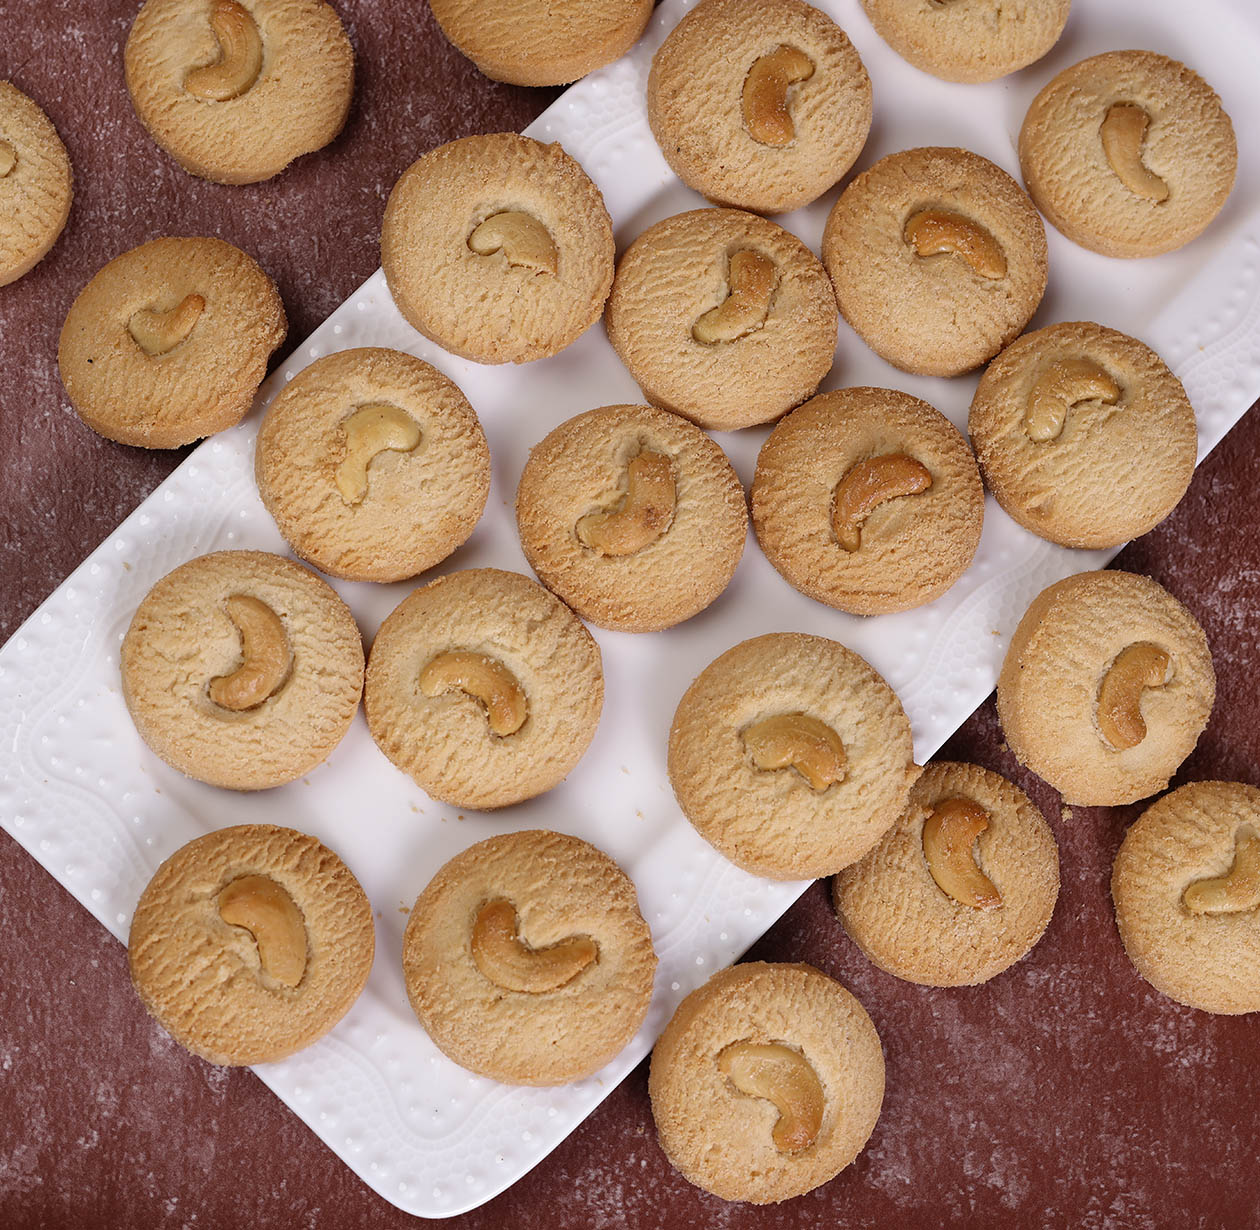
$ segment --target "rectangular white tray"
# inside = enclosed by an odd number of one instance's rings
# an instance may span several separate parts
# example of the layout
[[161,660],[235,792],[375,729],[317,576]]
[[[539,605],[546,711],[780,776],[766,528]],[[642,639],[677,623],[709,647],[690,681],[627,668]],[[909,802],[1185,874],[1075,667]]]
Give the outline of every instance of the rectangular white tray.
[[[807,885],[767,883],[735,869],[699,839],[677,809],[665,774],[665,736],[676,702],[692,677],[718,653],[747,636],[784,628],[833,636],[868,658],[898,692],[912,719],[918,758],[927,759],[992,689],[1008,638],[1029,600],[1051,580],[1104,563],[1109,554],[1064,552],[1023,532],[989,501],[977,561],[950,594],[922,610],[862,621],[803,599],[775,574],[752,539],[729,591],[707,612],[668,633],[638,637],[595,630],[604,654],[608,701],[593,747],[567,781],[546,796],[486,818],[433,803],[375,749],[361,717],[327,763],[304,780],[263,794],[237,795],[188,781],[156,759],[137,737],[119,694],[117,648],[137,603],[160,576],[190,557],[226,546],[286,550],[256,494],[251,466],[257,411],[244,424],[205,443],[32,616],[0,653],[0,823],[114,934],[125,941],[134,903],[159,862],[194,835],[235,822],[281,822],[315,834],[341,853],[366,887],[378,917],[378,957],[365,994],[328,1038],[288,1061],[256,1071],[366,1183],[405,1211],[441,1218],[475,1207],[502,1190],[549,1152],[645,1054],[680,998],[759,937]],[[1018,175],[1014,140],[1031,97],[1059,69],[1101,49],[1151,46],[1194,65],[1217,87],[1242,136],[1238,185],[1221,218],[1187,250],[1147,262],[1113,261],[1076,248],[1050,229],[1050,290],[1034,324],[1094,318],[1153,344],[1183,380],[1197,409],[1202,457],[1260,393],[1260,192],[1254,141],[1260,118],[1254,66],[1260,61],[1260,14],[1228,0],[1204,0],[1191,12],[1182,0],[1077,0],[1063,41],[1043,63],[991,86],[951,86],[910,69],[875,36],[855,0],[819,0],[853,38],[874,80],[875,127],[859,168],[896,149],[925,144],[964,144]],[[646,1023],[621,1056],[592,1078],[554,1091],[511,1088],[465,1073],[438,1053],[410,1013],[398,963],[406,910],[441,863],[474,841],[507,828],[544,827],[575,833],[608,851],[633,877],[661,959],[656,994]],[[354,345],[393,345],[434,363],[462,386],[486,427],[495,473],[487,514],[469,542],[436,572],[489,564],[526,572],[510,507],[528,448],[565,418],[597,405],[642,399],[598,327],[560,356],[521,368],[487,368],[451,357],[417,335],[398,315],[379,272],[302,344],[262,388],[260,407],[313,358]],[[643,97],[651,55],[689,3],[666,0],[632,54],[573,87],[527,131],[564,144],[602,188],[622,247],[655,220],[703,203],[671,177],[646,126]],[[926,398],[962,427],[976,380],[911,378],[883,364],[842,323],[835,369],[823,387],[884,383]],[[338,585],[368,638],[411,586]],[[747,485],[766,429],[718,437]],[[816,249],[833,194],[782,221]]]

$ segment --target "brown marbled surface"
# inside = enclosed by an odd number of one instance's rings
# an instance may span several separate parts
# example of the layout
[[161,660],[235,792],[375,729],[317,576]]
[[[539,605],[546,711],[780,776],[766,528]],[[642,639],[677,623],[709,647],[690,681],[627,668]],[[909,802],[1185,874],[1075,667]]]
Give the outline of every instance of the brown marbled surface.
[[[767,1209],[726,1205],[687,1185],[656,1148],[642,1064],[578,1131],[502,1197],[449,1225],[480,1228],[915,1226],[1250,1227],[1258,1223],[1260,1104],[1254,1093],[1260,1017],[1214,1018],[1165,1000],[1137,978],[1120,949],[1107,892],[1111,858],[1139,807],[1060,812],[1057,795],[1017,767],[1003,746],[990,700],[944,750],[1011,774],[1047,812],[1062,848],[1063,892],[1046,938],[1022,964],[979,989],[939,991],[905,985],[869,966],[834,922],[824,886],[816,884],[753,951],[758,958],[809,961],[842,979],[866,1005],[881,1032],[888,1063],[888,1098],[869,1147],[840,1178],[794,1203]],[[281,285],[294,341],[304,336],[376,268],[379,220],[393,179],[421,151],[461,134],[523,127],[555,94],[490,84],[438,36],[424,0],[336,0],[360,57],[355,105],[343,137],[270,184],[230,189],[193,180],[156,149],[133,116],[122,81],[121,52],[134,0],[0,0],[0,72],[44,105],[66,140],[76,172],[76,198],[66,235],[38,269],[0,292],[0,640],[4,639],[183,457],[113,446],[82,426],[66,404],[54,365],[57,331],[72,297],[106,259],[161,233],[217,234],[250,250]],[[182,1052],[145,1016],[129,986],[122,947],[6,835],[0,841],[0,1227],[399,1226],[413,1223],[362,1185],[251,1073],[214,1068]],[[1220,685],[1213,720],[1176,782],[1221,776],[1260,784],[1260,644],[1260,503],[1255,475],[1260,419],[1254,408],[1199,471],[1185,501],[1166,523],[1124,552],[1118,564],[1156,577],[1204,622]]]

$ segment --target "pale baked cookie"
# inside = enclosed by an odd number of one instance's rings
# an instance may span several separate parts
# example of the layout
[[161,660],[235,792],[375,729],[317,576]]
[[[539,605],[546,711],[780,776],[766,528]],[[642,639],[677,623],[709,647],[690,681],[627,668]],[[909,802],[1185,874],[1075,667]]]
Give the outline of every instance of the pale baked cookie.
[[363,684],[364,656],[360,633],[348,608],[327,584],[309,570],[280,556],[254,551],[222,551],[192,559],[157,582],[142,601],[123,640],[120,656],[124,699],[141,736],[157,755],[184,774],[210,784],[236,790],[264,789],[294,780],[318,766],[341,740],[357,710]]
[[72,304],[60,335],[58,358],[61,378],[73,407],[87,425],[113,441],[149,448],[175,448],[237,424],[251,408],[271,355],[286,336],[287,321],[276,285],[249,255],[215,238],[160,238],[114,258],[91,279]]
[[37,265],[54,245],[68,219],[73,193],[73,177],[68,154],[51,121],[39,106],[9,82],[0,80],[0,286],[13,282]]
[[1177,506],[1193,475],[1197,451],[1196,417],[1182,385],[1156,353],[1136,339],[1092,322],[1061,323],[1020,336],[991,363],[981,378],[970,410],[969,431],[985,481],[1004,510],[1025,528],[1059,545],[1081,548],[1113,547],[1147,532]]
[[1159,254],[1181,247],[1201,233],[1219,213],[1234,184],[1238,151],[1231,122],[1211,86],[1184,64],[1152,51],[1113,51],[1087,59],[1058,74],[1032,102],[1019,135],[1019,154],[1025,185],[1040,210],[1053,225],[1075,243],[1109,256],[1134,258]]
[[1260,789],[1240,782],[1203,781],[1182,786],[1151,805],[1128,830],[1117,856],[1111,881],[1117,924],[1126,951],[1138,972],[1159,991],[1182,1003],[1213,1013],[1234,1014],[1260,1012],[1260,808]]
[[601,626],[636,632],[661,630],[689,618],[712,603],[729,583],[742,554],[748,525],[743,489],[723,450],[699,429],[676,416],[652,407],[620,405],[588,411],[560,425],[533,449],[522,474],[515,504],[523,553],[542,581],[582,616]]
[[655,0],[430,0],[432,11],[446,37],[491,79],[529,86],[550,86],[570,83],[619,58],[638,40],[651,15]]
[[485,568],[460,571],[436,580],[410,594],[383,623],[371,648],[366,680],[365,711],[371,733],[385,755],[434,798],[459,806],[489,810],[530,798],[556,786],[578,762],[595,733],[604,698],[600,649],[579,619],[558,598],[520,574]]
[[782,880],[813,878],[833,874],[857,861],[871,849],[905,807],[910,787],[918,777],[909,722],[895,693],[865,660],[833,640],[799,633],[772,633],[747,640],[726,651],[700,673],[680,701],[669,734],[668,773],[681,809],[702,836],[730,860],[751,873]]
[[192,174],[223,184],[245,184],[267,179],[283,171],[293,159],[324,147],[339,134],[347,118],[353,90],[355,54],[335,9],[321,0],[147,0],[134,20],[125,49],[126,82],[137,114],[158,145]]
[[381,348],[345,350],[319,359],[297,375],[268,408],[256,441],[255,470],[262,499],[294,551],[329,574],[349,579],[386,582],[411,577],[439,563],[469,537],[484,508],[490,484],[490,454],[478,418],[457,386],[429,364],[402,352]]
[[596,1072],[620,1052],[641,1026],[651,999],[657,960],[632,881],[605,853],[577,838],[541,829],[500,835],[473,845],[443,866],[416,900],[403,938],[402,967],[408,995],[417,1017],[439,1049],[462,1067],[503,1082],[536,1086],[565,1084]]
[[570,344],[600,317],[613,280],[614,248],[610,219],[598,188],[559,144],[543,144],[514,132],[473,136],[447,143],[422,156],[401,176],[389,197],[380,239],[382,265],[395,304],[413,327],[450,352],[483,363],[526,362],[554,354]]
[[723,970],[684,999],[654,1047],[648,1086],[659,1142],[670,1162],[692,1183],[724,1199],[766,1205],[801,1195],[832,1179],[855,1159],[870,1137],[881,1110],[885,1080],[884,1058],[877,1030],[859,1001],[841,984],[809,965],[753,962]]
[[952,377],[970,370],[991,358],[1022,331],[1043,297],[1047,280],[1047,249],[1043,224],[1032,202],[1009,175],[987,159],[961,148],[927,147],[890,154],[853,180],[835,202],[824,231],[822,253],[843,316],[873,350],[892,365],[913,373]]
[[647,103],[649,124],[667,162],[683,182],[715,203],[766,213],[784,213],[810,203],[838,181],[853,164],[865,143],[871,123],[871,84],[861,59],[846,35],[827,15],[800,0],[703,0],[677,24],[654,56],[648,84]]
[[1190,612],[1155,581],[1128,572],[1084,572],[1049,586],[1033,601],[1014,633],[997,684],[997,708],[1006,741],[1018,760],[1061,792],[1067,803],[1089,806],[1117,806],[1145,798],[1161,790],[1194,747],[1207,722],[1215,697],[1215,677],[1205,634]]
[[364,988],[374,957],[374,929],[370,904],[356,878],[337,855],[313,837],[273,825],[240,825],[212,832],[185,844],[160,866],[139,900],[131,925],[128,953],[131,978],[144,1007],[180,1045],[215,1064],[246,1065],[277,1061],[315,1042],[344,1016]]
[[1056,841],[1041,813],[1023,791],[999,774],[970,763],[938,762],[928,765],[912,789],[904,812],[864,860],[840,873],[832,884],[837,917],[863,953],[880,968],[904,980],[931,986],[975,985],[989,980],[1023,958],[1041,938],[1051,918],[1059,890],[1059,864]]
[[1042,58],[1057,43],[1068,18],[1071,0],[931,0],[861,0],[864,10],[878,34],[903,58],[920,70],[949,81],[973,83],[990,81],[1007,75]]
[[729,430],[774,420],[811,395],[833,364],[839,315],[830,282],[818,258],[792,233],[751,213],[726,209],[700,209],[677,215],[648,228],[626,251],[619,262],[605,317],[609,340],[650,401],[710,429]]
[[877,614],[907,609],[932,601],[949,589],[968,567],[979,544],[983,517],[983,489],[977,465],[964,438],[937,409],[901,391],[876,388],[850,388],[820,394],[777,424],[760,451],[751,494],[754,530],[766,557],[791,585],[815,600],[856,614]]

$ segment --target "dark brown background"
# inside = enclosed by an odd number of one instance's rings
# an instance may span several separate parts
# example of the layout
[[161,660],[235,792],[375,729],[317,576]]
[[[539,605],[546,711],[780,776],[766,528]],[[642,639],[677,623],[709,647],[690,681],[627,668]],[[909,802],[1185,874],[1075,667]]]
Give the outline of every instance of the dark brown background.
[[[841,933],[817,884],[754,950],[755,957],[809,961],[840,978],[868,1007],[886,1046],[888,1092],[879,1126],[856,1164],[827,1186],[777,1209],[727,1205],[692,1188],[669,1168],[654,1141],[643,1065],[530,1176],[453,1227],[861,1226],[1255,1226],[1260,1179],[1259,1018],[1213,1018],[1162,999],[1133,974],[1115,933],[1108,891],[1110,860],[1139,807],[1061,812],[1056,794],[1019,769],[1003,747],[990,700],[945,749],[1012,775],[1048,813],[1061,845],[1064,887],[1049,933],[1027,960],[986,986],[957,992],[915,988],[874,970]],[[251,251],[280,284],[294,340],[300,340],[378,266],[377,232],[389,187],[418,153],[464,133],[523,128],[555,95],[488,83],[439,37],[423,0],[336,0],[359,56],[356,100],[346,131],[334,145],[266,185],[227,189],[190,178],[156,149],[133,116],[122,81],[121,54],[134,0],[0,0],[0,72],[43,105],[65,139],[76,171],[76,198],[66,234],[38,269],[0,294],[0,642],[184,456],[146,453],[102,441],[81,425],[66,403],[54,365],[57,331],[74,294],[109,257],[166,233],[219,235]],[[143,1013],[129,986],[122,947],[7,836],[0,834],[0,1225],[7,1227],[398,1226],[413,1222],[369,1191],[250,1073],[214,1068],[178,1050]],[[1218,777],[1260,782],[1256,623],[1260,584],[1256,466],[1260,416],[1253,410],[1201,469],[1177,513],[1121,556],[1120,565],[1156,577],[1203,621],[1215,656],[1220,693],[1210,726],[1176,781]]]

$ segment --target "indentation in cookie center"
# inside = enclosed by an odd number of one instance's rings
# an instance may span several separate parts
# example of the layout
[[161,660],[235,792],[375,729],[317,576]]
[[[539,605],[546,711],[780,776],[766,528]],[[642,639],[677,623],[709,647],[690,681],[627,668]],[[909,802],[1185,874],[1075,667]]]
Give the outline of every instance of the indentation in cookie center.
[[635,554],[654,543],[666,533],[673,520],[677,495],[672,460],[664,454],[646,449],[630,459],[627,467],[627,487],[625,495],[612,507],[580,517],[574,527],[576,536],[584,546],[604,556],[621,557]]
[[729,1044],[717,1056],[718,1068],[741,1094],[770,1101],[780,1113],[770,1136],[780,1152],[799,1152],[813,1144],[821,1130],[824,1108],[824,1096],[821,1083],[813,1066],[796,1049],[780,1043],[758,1043],[742,1040]]
[[1260,837],[1250,825],[1242,825],[1236,830],[1234,860],[1228,872],[1221,876],[1201,879],[1191,883],[1184,892],[1183,901],[1186,908],[1193,914],[1233,914],[1253,911],[1260,907]]
[[362,503],[368,493],[370,467],[378,455],[386,451],[410,452],[420,444],[421,428],[405,410],[391,403],[371,403],[359,407],[340,424],[345,455],[335,471],[335,483],[344,503],[353,506]]
[[903,239],[920,258],[949,254],[956,255],[967,264],[976,275],[987,280],[999,280],[1007,275],[1007,261],[1002,247],[988,229],[965,215],[951,210],[930,208],[917,211],[908,218],[903,231]]
[[800,711],[769,716],[754,723],[741,732],[743,740],[755,767],[763,771],[795,769],[816,793],[844,780],[847,770],[847,755],[841,738],[833,728],[814,716]]
[[302,913],[290,894],[275,880],[267,876],[252,874],[232,880],[218,895],[218,910],[223,922],[248,930],[257,947],[261,968],[266,975],[292,989],[302,981],[308,958],[308,940]]
[[763,254],[745,248],[731,254],[727,278],[727,297],[718,305],[702,314],[692,326],[692,337],[701,344],[710,345],[733,341],[746,336],[765,324],[778,279],[775,263]]
[[1057,439],[1063,431],[1069,411],[1080,402],[1095,401],[1114,406],[1119,400],[1121,389],[1109,373],[1094,360],[1082,357],[1063,358],[1051,364],[1037,379],[1029,395],[1023,423],[1025,431],[1034,442],[1045,443]]
[[128,322],[128,330],[133,340],[150,357],[161,357],[188,339],[199,322],[206,306],[204,298],[198,294],[188,294],[174,307],[168,310],[141,309],[132,314]]
[[525,268],[537,273],[556,274],[558,267],[558,252],[552,236],[544,224],[532,215],[519,211],[504,211],[490,215],[476,227],[468,237],[467,245],[471,251],[480,256],[490,256],[501,251],[508,265]]
[[932,486],[932,473],[918,460],[905,454],[898,453],[869,458],[857,463],[848,470],[837,485],[833,494],[831,525],[836,542],[847,552],[856,552],[862,546],[862,527],[867,518],[881,505],[890,500],[924,492]]
[[225,605],[228,617],[237,629],[241,645],[241,664],[229,674],[211,678],[208,688],[210,699],[222,708],[238,712],[256,708],[281,689],[290,676],[293,658],[283,622],[271,606],[251,595],[235,594],[228,598]]
[[490,730],[497,736],[506,737],[516,733],[523,725],[528,715],[528,699],[517,678],[501,660],[486,654],[470,651],[446,651],[435,656],[421,671],[419,685],[424,696],[433,698],[452,691],[462,691],[484,706]]
[[533,948],[520,937],[518,912],[510,901],[501,898],[486,902],[478,911],[473,924],[470,942],[473,960],[480,972],[494,984],[504,989],[531,994],[541,994],[559,989],[576,979],[598,956],[598,944],[588,936],[572,935],[542,948]]

